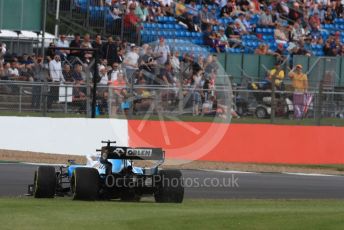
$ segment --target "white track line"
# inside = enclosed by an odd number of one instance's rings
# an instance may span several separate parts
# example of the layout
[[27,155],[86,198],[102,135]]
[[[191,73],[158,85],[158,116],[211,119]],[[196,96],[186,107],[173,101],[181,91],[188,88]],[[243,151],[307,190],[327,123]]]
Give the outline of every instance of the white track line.
[[282,174],[292,175],[305,176],[318,176],[329,177],[342,176],[340,175],[335,175],[327,174],[311,173],[305,173],[289,172],[282,172]]
[[227,173],[234,174],[232,173],[243,174],[260,174],[257,172],[253,172],[241,171],[225,170],[211,170],[203,169],[202,171],[212,172],[223,173]]
[[[340,177],[343,175],[334,175],[328,174],[310,173],[306,173],[288,172],[272,172],[270,173],[277,174],[293,175],[298,176],[315,176],[322,177],[320,176],[327,177]],[[232,173],[241,174],[266,174],[263,172],[251,172],[241,171],[223,170],[201,170],[204,171],[212,172],[223,173],[227,173],[234,174]]]

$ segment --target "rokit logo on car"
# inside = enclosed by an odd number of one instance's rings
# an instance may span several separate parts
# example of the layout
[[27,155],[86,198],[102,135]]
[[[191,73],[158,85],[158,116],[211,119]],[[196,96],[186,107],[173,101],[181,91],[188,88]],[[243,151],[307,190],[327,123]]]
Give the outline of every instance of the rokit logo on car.
[[126,155],[128,156],[145,157],[151,157],[152,155],[152,149],[127,149]]

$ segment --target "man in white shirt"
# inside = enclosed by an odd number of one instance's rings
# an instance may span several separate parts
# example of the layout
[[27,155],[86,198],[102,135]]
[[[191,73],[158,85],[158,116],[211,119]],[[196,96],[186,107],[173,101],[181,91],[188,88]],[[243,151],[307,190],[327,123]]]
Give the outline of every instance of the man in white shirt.
[[138,47],[134,44],[132,44],[130,50],[125,56],[123,63],[125,67],[126,73],[127,78],[130,83],[134,83],[133,75],[138,68],[138,64],[139,54],[138,56],[139,51],[139,47]]
[[64,82],[64,78],[62,72],[62,67],[60,57],[59,55],[55,55],[53,61],[52,59],[49,63],[49,67],[50,79],[52,82]]
[[49,62],[49,77],[50,79],[54,84],[50,86],[50,94],[48,97],[47,105],[48,109],[51,109],[53,102],[58,100],[59,92],[59,85],[58,83],[64,82],[64,79],[62,71],[62,67],[60,57],[57,53],[54,57],[54,59]]

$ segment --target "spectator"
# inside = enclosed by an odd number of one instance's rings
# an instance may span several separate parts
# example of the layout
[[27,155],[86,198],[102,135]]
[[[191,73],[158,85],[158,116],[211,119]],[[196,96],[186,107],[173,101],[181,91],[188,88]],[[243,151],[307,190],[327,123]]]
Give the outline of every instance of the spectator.
[[86,95],[84,91],[84,88],[82,88],[79,82],[75,82],[77,83],[73,86],[73,94],[72,99],[73,105],[78,107],[78,112],[81,113],[85,113],[86,111],[86,102],[87,100]]
[[109,72],[108,71],[109,81],[114,82],[116,79],[117,81],[117,77],[120,72],[119,63],[115,62],[112,64],[112,68]]
[[112,103],[111,108],[111,114],[115,115],[118,111],[118,106],[122,104],[121,103],[125,101],[125,99],[127,96],[127,89],[125,77],[123,74],[124,73],[119,73],[117,79],[112,83],[113,85],[113,89],[114,103]]
[[96,56],[97,54],[98,58],[102,58],[103,56],[103,52],[102,48],[103,44],[102,43],[102,39],[100,34],[98,34],[95,36],[95,40],[91,43],[93,44],[91,44],[94,49],[98,49],[97,50],[95,54]]
[[129,7],[129,13],[126,14],[124,18],[124,28],[127,33],[130,37],[128,37],[131,42],[136,41],[136,36],[137,36],[140,29],[140,19],[135,13],[136,7],[136,3],[131,3]]
[[319,13],[318,12],[314,12],[314,14],[310,17],[308,22],[311,26],[312,27],[315,29],[319,30],[320,28],[321,22],[319,17]]
[[217,52],[221,52],[219,39],[215,31],[212,31],[211,27],[212,26],[208,25],[207,29],[204,33],[204,43],[209,46],[213,48]]
[[[56,47],[63,48],[69,48],[69,43],[66,39],[66,35],[62,34],[61,34],[59,39],[56,44]],[[69,50],[56,50],[55,52],[60,55],[60,57],[64,60],[66,59],[70,52]]]
[[[39,84],[40,83],[45,81],[46,79],[46,77],[44,73],[43,58],[40,56],[36,57],[34,57],[33,60],[34,63],[32,68],[33,74],[33,78],[34,82]],[[41,99],[42,87],[43,86],[34,84],[32,87],[32,96],[31,105],[33,109],[39,109],[41,105]]]
[[67,63],[65,63],[63,67],[63,71],[62,72],[64,79],[65,82],[74,83],[73,73],[71,69],[71,66]]
[[295,22],[302,18],[303,16],[302,12],[300,8],[300,6],[298,2],[294,2],[293,5],[293,6],[290,10],[288,14],[289,24],[291,24],[291,25]]
[[130,84],[133,84],[134,82],[134,74],[138,69],[138,64],[139,54],[138,56],[139,48],[134,44],[133,43],[130,47],[130,52],[127,53],[125,57],[123,62],[125,69],[127,78]]
[[232,16],[233,16],[234,9],[233,4],[232,2],[228,0],[226,4],[226,5],[221,8],[220,17],[227,18],[231,17]]
[[268,71],[267,75],[267,79],[271,85],[272,81],[273,83],[273,79],[275,79],[275,86],[278,90],[282,90],[284,89],[283,85],[283,81],[285,76],[285,72],[284,71],[281,67],[281,63],[280,62],[276,62],[274,68],[273,68],[269,71]]
[[196,4],[196,1],[194,0],[190,0],[190,4],[188,6],[187,4],[187,9],[188,13],[192,15],[193,23],[197,24],[200,23],[200,16],[198,8]]
[[109,79],[107,69],[107,68],[103,66],[99,68],[99,77],[100,79],[98,83],[99,85],[104,86],[108,85],[109,81]]
[[46,55],[48,62],[49,62],[54,59],[54,57],[56,53],[55,49],[51,49],[56,47],[55,46],[55,45],[52,41],[50,44],[49,42],[49,47],[46,51]]
[[244,27],[245,25],[245,30],[249,33],[253,32],[255,30],[256,26],[257,25],[253,24],[250,23],[251,19],[251,14],[247,13],[245,16],[245,17],[243,21]]
[[335,16],[335,14],[332,10],[331,7],[327,7],[326,11],[324,15],[324,24],[332,24],[334,20]]
[[274,37],[276,41],[277,44],[281,43],[282,44],[287,44],[289,40],[288,39],[284,29],[283,28],[280,24],[276,23],[276,28],[274,32]]
[[341,0],[336,0],[334,4],[334,12],[335,10],[336,17],[341,17],[341,19],[344,15],[344,7]]
[[295,22],[291,28],[290,33],[290,41],[296,42],[300,40],[302,40],[306,38],[306,33],[304,29],[300,26],[298,22]]
[[285,61],[287,53],[286,49],[285,49],[283,44],[278,44],[275,53],[277,60],[277,61],[281,62],[281,63]]
[[0,80],[8,80],[7,74],[3,64],[4,63],[0,63]]
[[230,47],[235,47],[239,45],[240,45],[241,41],[241,37],[244,33],[241,29],[239,22],[234,22],[233,24],[229,24],[225,32],[226,36],[229,38],[230,44],[229,42]]
[[62,82],[64,82],[64,78],[62,72],[61,60],[60,56],[56,54],[54,57],[54,59],[49,62],[49,71],[50,75],[49,76],[49,80],[54,83],[56,83],[54,85],[50,86],[50,94],[48,98],[47,105],[48,109],[51,109],[52,107],[53,102],[57,101],[58,100],[59,92],[59,84]]
[[140,5],[136,7],[135,14],[137,15],[141,22],[144,22],[148,20],[149,13],[147,7],[147,3],[144,1],[142,1],[138,4]]
[[203,72],[202,70],[198,70],[193,73],[191,81],[191,85],[193,100],[193,114],[194,116],[198,116],[200,114],[200,110],[202,105],[202,97],[201,97],[203,85],[202,84],[202,76]]
[[273,22],[271,13],[271,9],[270,7],[266,7],[262,14],[260,15],[259,24],[261,26],[267,27],[271,27],[274,26],[274,22]]
[[107,40],[107,43],[104,44],[102,48],[103,59],[107,59],[107,61],[110,66],[116,61],[117,51],[118,47],[117,46],[113,41],[113,39],[111,35],[110,35]]
[[123,63],[125,53],[125,49],[123,47],[119,47],[119,49],[116,56],[115,55],[115,59],[114,62],[121,63]]
[[[80,35],[79,33],[75,33],[74,36],[74,40],[72,40],[70,44],[70,48],[81,48],[81,42]],[[77,57],[81,58],[81,51],[79,50],[71,50],[70,52],[70,56]]]
[[206,4],[202,6],[202,9],[200,13],[201,27],[202,31],[206,29],[208,25],[212,26],[217,24],[215,19],[214,18],[210,11],[209,13],[208,4],[207,6]]
[[176,73],[180,72],[181,65],[180,62],[179,57],[179,53],[180,52],[176,51],[172,54],[172,58],[171,56],[170,60],[174,73]]
[[175,13],[177,17],[183,16],[184,18],[187,12],[187,9],[185,5],[185,0],[180,0],[178,1],[177,2],[175,8]]
[[16,60],[12,60],[10,64],[10,68],[8,70],[8,76],[10,80],[20,80],[19,70],[18,68],[18,64]]
[[33,64],[24,64],[22,68],[20,70],[20,80],[26,81],[30,81],[30,82],[34,81],[34,74],[32,70],[32,66],[31,65]]
[[7,51],[6,46],[6,44],[4,43],[0,43],[0,64],[3,64],[4,60],[4,57]]
[[225,47],[229,47],[229,44],[228,39],[225,33],[225,28],[221,26],[219,29],[219,45],[222,49],[223,51]]
[[142,53],[139,60],[139,66],[145,83],[150,85],[156,83],[156,75],[155,73],[159,71],[155,70],[159,67],[157,67],[157,63],[155,60],[153,51],[151,47],[147,44],[146,45],[143,49]]
[[161,85],[170,86],[168,85],[173,85],[175,82],[175,78],[173,74],[173,70],[172,66],[170,62],[166,62],[165,65],[165,66],[162,70],[159,76],[158,83]]
[[245,25],[244,24],[245,14],[241,13],[239,13],[238,17],[235,21],[235,23],[239,24],[240,28],[240,30],[244,33],[248,33],[248,32]]
[[297,66],[290,71],[289,76],[291,78],[293,87],[294,89],[293,99],[294,109],[294,115],[296,119],[300,119],[304,116],[303,115],[305,100],[305,93],[307,92],[308,88],[308,79],[306,74],[302,73],[302,65],[298,64]]
[[82,84],[84,83],[84,78],[82,72],[82,65],[78,64],[76,64],[74,68],[73,77],[74,81],[79,83]]
[[159,43],[154,49],[154,54],[157,59],[157,64],[162,65],[164,65],[166,63],[170,56],[170,49],[168,45],[166,44],[165,43],[165,39],[162,37],[159,38]]

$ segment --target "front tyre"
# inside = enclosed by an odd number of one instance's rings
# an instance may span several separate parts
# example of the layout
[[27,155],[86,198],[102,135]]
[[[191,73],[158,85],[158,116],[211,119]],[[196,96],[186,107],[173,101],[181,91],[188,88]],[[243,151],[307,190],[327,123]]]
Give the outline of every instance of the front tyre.
[[98,199],[99,185],[100,181],[99,180],[99,174],[97,170],[93,168],[85,168],[81,167],[75,169],[71,180],[71,186],[73,198],[75,200],[94,200]]
[[180,170],[161,170],[160,172],[159,170],[159,175],[158,180],[155,185],[156,186],[156,190],[154,194],[155,200],[156,202],[163,203],[182,203],[184,196],[184,190],[183,183],[182,174]]
[[39,166],[37,170],[35,171],[34,182],[34,197],[37,198],[54,198],[56,189],[57,178],[56,177],[55,168],[52,166]]

